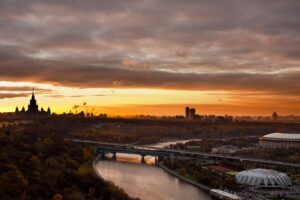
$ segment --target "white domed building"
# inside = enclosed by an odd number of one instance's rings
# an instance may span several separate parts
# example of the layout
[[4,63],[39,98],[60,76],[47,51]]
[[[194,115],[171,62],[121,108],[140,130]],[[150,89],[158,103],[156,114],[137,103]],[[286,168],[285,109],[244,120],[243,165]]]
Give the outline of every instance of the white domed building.
[[259,138],[259,146],[263,148],[275,149],[278,148],[284,149],[293,148],[300,148],[300,134],[282,133],[271,133]]
[[292,182],[290,178],[285,174],[277,171],[265,169],[263,169],[257,168],[259,169],[254,169],[243,171],[241,172],[236,175],[236,182],[243,185],[254,186],[258,188],[284,188],[292,185]]

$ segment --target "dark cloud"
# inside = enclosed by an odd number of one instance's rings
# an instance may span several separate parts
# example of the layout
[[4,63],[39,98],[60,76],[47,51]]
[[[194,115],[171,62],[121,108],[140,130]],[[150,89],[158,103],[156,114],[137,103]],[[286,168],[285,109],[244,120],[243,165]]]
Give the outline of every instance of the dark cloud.
[[[24,86],[0,86],[0,99],[11,98],[22,97],[26,97],[31,95],[33,90],[33,88],[32,87]],[[40,88],[38,87],[34,87],[35,94],[36,93],[41,94],[48,93],[52,93],[53,91],[54,90]]]
[[176,53],[176,57],[179,58],[186,58],[188,54],[188,52],[186,51],[177,51]]
[[[298,94],[300,86],[300,71],[292,71],[277,73],[258,73],[236,72],[225,72],[215,73],[211,72],[201,73],[185,73],[162,71],[147,71],[118,68],[83,66],[68,66],[68,64],[54,62],[52,67],[46,67],[52,63],[51,61],[46,65],[33,65],[29,68],[25,68],[20,66],[10,66],[11,71],[7,71],[0,74],[0,78],[5,79],[14,78],[17,71],[17,79],[27,80],[32,80],[38,82],[45,82],[57,85],[71,86],[80,88],[84,87],[97,88],[105,87],[118,88],[152,88],[173,89],[196,90],[244,90],[255,91],[272,92],[288,94]],[[1,64],[0,69],[2,69]]]
[[22,97],[26,97],[32,94],[26,93],[0,93],[0,99],[11,98]]
[[30,81],[50,83],[58,85],[82,87],[160,88],[167,89],[208,90],[241,90],[290,94],[296,94],[300,87],[300,45],[299,34],[300,2],[291,0],[282,1],[278,0],[267,1],[253,0],[243,1],[227,0],[225,4],[223,0],[163,0],[145,0],[101,1],[61,0],[45,1],[29,0],[25,2],[20,0],[7,1],[0,0],[0,79],[10,81]]
[[23,92],[30,92],[34,90],[37,93],[49,93],[53,91],[53,90],[48,89],[44,89],[35,87],[23,86],[0,86],[0,90],[1,92],[6,91]]

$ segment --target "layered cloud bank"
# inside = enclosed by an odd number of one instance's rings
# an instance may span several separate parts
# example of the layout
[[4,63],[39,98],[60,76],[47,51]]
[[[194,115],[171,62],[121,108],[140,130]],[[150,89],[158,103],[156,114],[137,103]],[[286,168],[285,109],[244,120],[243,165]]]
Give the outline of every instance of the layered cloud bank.
[[[59,86],[86,88],[148,88],[203,91],[257,92],[269,95],[279,95],[299,101],[300,79],[300,2],[292,0],[274,0],[270,1],[252,0],[246,1],[226,0],[186,0],[142,0],[102,1],[60,0],[46,1],[30,0],[26,1],[18,0],[9,1],[5,0],[0,0],[0,81],[25,81],[41,83],[48,83]],[[0,96],[11,96],[8,94],[1,94]]]

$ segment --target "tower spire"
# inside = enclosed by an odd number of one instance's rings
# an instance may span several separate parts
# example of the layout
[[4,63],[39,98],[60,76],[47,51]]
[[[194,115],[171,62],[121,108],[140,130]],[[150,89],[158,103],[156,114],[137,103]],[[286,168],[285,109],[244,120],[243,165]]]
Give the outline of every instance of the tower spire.
[[32,89],[32,99],[34,99],[35,98],[34,89],[33,87]]
[[32,95],[31,100],[34,100],[35,102],[35,97],[34,88],[32,88]]

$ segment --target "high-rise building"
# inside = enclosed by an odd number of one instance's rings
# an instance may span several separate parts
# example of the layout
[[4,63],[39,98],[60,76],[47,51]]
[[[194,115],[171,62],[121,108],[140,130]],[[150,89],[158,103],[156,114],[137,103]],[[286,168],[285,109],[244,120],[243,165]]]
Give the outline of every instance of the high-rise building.
[[28,111],[27,111],[29,115],[34,115],[38,113],[39,112],[37,103],[36,102],[34,92],[33,90],[31,100],[30,99],[30,104],[28,106]]
[[278,118],[278,116],[277,112],[275,112],[272,114],[272,118],[273,120],[277,120]]
[[189,111],[189,119],[190,119],[194,120],[196,116],[196,112],[195,108],[190,108]]
[[189,119],[189,115],[190,111],[189,107],[186,107],[185,110],[185,115],[186,119]]
[[40,111],[38,108],[38,105],[36,101],[34,91],[32,91],[32,94],[30,102],[28,106],[28,110],[26,112],[24,107],[23,106],[20,112],[18,107],[16,107],[15,114],[19,116],[49,116],[51,115],[51,111],[49,107],[48,108],[46,112],[42,107]]
[[186,107],[185,110],[185,118],[187,119],[191,119],[192,120],[196,119],[196,109],[194,108]]

